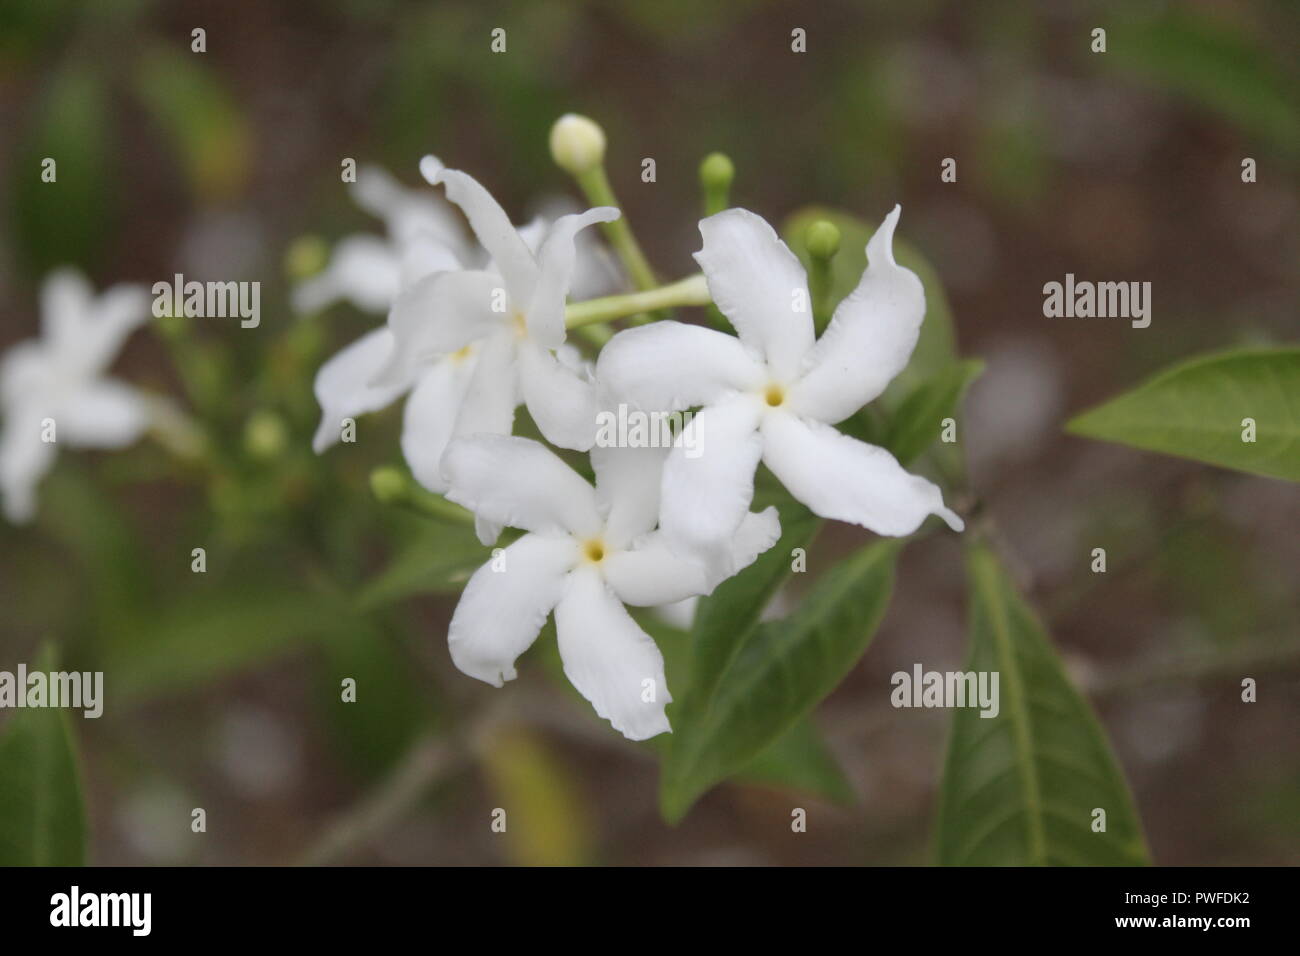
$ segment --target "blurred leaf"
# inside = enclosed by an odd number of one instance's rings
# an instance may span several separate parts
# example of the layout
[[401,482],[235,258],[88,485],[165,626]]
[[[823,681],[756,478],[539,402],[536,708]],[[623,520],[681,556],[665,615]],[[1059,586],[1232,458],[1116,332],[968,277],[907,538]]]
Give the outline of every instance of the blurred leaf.
[[836,803],[846,804],[852,802],[855,792],[846,778],[838,760],[825,743],[811,719],[802,719],[763,750],[736,774],[737,779],[811,794]]
[[491,557],[491,550],[480,543],[471,528],[430,522],[414,540],[400,551],[384,569],[364,584],[357,593],[356,602],[359,609],[370,610],[417,594],[454,592],[459,590],[473,573]]
[[106,653],[105,670],[111,673],[115,697],[122,702],[182,694],[200,684],[217,680],[268,662],[296,648],[308,639],[338,626],[338,612],[333,603],[296,583],[287,581],[191,593],[167,607],[160,608],[132,643],[111,646]]
[[[321,699],[333,730],[332,741],[364,774],[377,775],[393,766],[409,749],[418,733],[429,726],[427,696],[416,682],[409,662],[381,629],[359,617],[341,614],[341,623],[324,631],[324,658],[321,670]],[[356,680],[356,701],[344,703],[341,699],[343,678]]]
[[249,124],[217,75],[199,57],[160,46],[139,58],[135,80],[137,93],[161,128],[171,135],[177,146],[189,186],[201,200],[217,202],[236,196],[248,181],[251,164],[252,138]]
[[[1102,730],[1087,703],[1071,685],[1045,633],[986,547],[978,544],[969,555],[971,649],[967,670],[999,673],[999,711],[996,717],[981,717],[978,707],[956,708],[941,786],[937,831],[937,860],[944,865],[1139,865],[1149,862],[1140,826],[1126,783]],[[1094,807],[1106,810],[1106,832],[1092,832]]]
[[505,811],[505,842],[511,862],[532,866],[554,866],[581,865],[590,862],[592,837],[591,822],[594,818],[582,804],[571,773],[559,762],[541,739],[519,725],[497,728],[488,744],[480,750],[497,808]]
[[[0,732],[0,866],[80,866],[85,863],[86,825],[78,768],[67,709],[46,707],[16,710]],[[57,651],[49,644],[40,647],[30,671],[54,672],[59,667]],[[19,687],[17,693],[26,695],[27,687]]]
[[880,443],[893,454],[905,466],[939,439],[943,419],[954,415],[967,388],[983,373],[984,362],[976,359],[959,361],[918,386],[902,401],[889,420]]
[[[1116,442],[1147,450],[1167,453],[1258,475],[1300,481],[1300,348],[1238,350],[1198,357],[1160,373],[1143,385],[1072,419],[1065,428],[1073,434]],[[1243,419],[1252,418],[1256,425],[1256,442],[1243,442]]]
[[[1145,77],[1160,87],[1183,96],[1292,156],[1300,149],[1300,108],[1294,71],[1294,55],[1290,67],[1283,67],[1263,44],[1243,31],[1234,18],[1174,6],[1155,16],[1140,16],[1111,29],[1110,47],[1101,65]],[[1293,50],[1293,45],[1283,44],[1282,50]]]
[[671,823],[680,819],[701,793],[745,765],[804,716],[834,688],[864,652],[887,607],[892,586],[894,562],[901,543],[894,539],[871,544],[827,572],[788,619],[760,624],[712,681],[708,700],[694,699],[689,721],[680,712],[674,719],[674,736],[663,766],[660,795],[662,815]]
[[[45,272],[65,263],[87,268],[95,262],[105,237],[116,195],[109,105],[102,79],[84,61],[70,60],[55,74],[32,114],[39,119],[23,141],[10,174],[15,241],[33,273]],[[56,181],[42,182],[42,163],[47,157],[55,161]]]

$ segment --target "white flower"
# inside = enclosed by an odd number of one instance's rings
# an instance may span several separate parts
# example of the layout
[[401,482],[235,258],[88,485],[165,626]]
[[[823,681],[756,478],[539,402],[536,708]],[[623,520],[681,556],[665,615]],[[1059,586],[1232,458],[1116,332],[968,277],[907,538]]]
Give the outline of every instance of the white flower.
[[425,276],[400,295],[388,317],[394,340],[393,359],[376,381],[382,385],[405,382],[423,366],[430,366],[408,404],[402,447],[418,481],[436,492],[445,486],[438,468],[442,450],[452,436],[478,432],[510,434],[515,407],[523,403],[549,443],[584,451],[594,442],[597,395],[591,380],[555,356],[565,339],[565,302],[576,263],[575,237],[584,227],[618,218],[618,209],[603,206],[555,220],[535,253],[488,192],[468,174],[443,168],[434,157],[424,157],[420,170],[432,185],[445,184],[449,199],[461,207],[479,240],[492,258],[492,269],[440,272]]
[[357,204],[386,223],[387,237],[360,234],[338,241],[327,265],[321,272],[297,285],[293,293],[294,308],[300,312],[316,312],[343,298],[365,312],[385,314],[405,284],[438,269],[457,269],[470,262],[474,254],[450,205],[435,195],[407,189],[381,168],[369,166],[360,169],[350,191]]
[[725,544],[750,508],[755,470],[760,458],[795,497],[821,517],[855,523],[885,536],[911,534],[929,514],[938,514],[957,531],[963,521],[944,505],[939,487],[904,470],[888,451],[850,438],[831,428],[877,397],[906,364],[915,345],[925,310],[923,287],[915,275],[894,262],[891,239],[901,210],[896,206],[867,245],[869,264],[857,288],[839,305],[821,339],[815,342],[805,274],[801,264],[761,217],[742,209],[730,209],[700,222],[704,248],[694,255],[706,275],[713,300],[739,333],[739,338],[698,326],[664,321],[619,333],[601,350],[596,377],[613,392],[645,410],[704,406],[692,421],[705,450],[691,457],[680,440],[668,458],[663,475],[661,529],[677,547],[726,564]]
[[[546,222],[539,219],[517,230],[483,187],[464,173],[444,169],[428,156],[420,166],[430,183],[447,182],[449,198],[462,208],[490,259],[482,268],[461,268],[459,252],[451,265],[435,257],[428,231],[411,224],[404,234],[424,237],[424,247],[408,246],[396,279],[398,289],[386,326],[369,333],[340,351],[320,368],[314,388],[323,413],[313,444],[318,453],[339,440],[343,419],[384,408],[409,391],[403,420],[402,449],[414,475],[425,487],[439,494],[447,488],[439,467],[446,444],[455,436],[479,433],[510,434],[516,406],[525,402],[547,439],[565,447],[586,449],[594,440],[595,389],[571,349],[564,346],[564,302],[579,261],[574,242],[580,230],[593,223],[615,219],[619,211],[608,206]],[[498,530],[482,523],[479,536],[493,541]],[[588,268],[593,281],[604,281],[603,273]]]
[[[663,709],[670,699],[659,650],[623,606],[655,606],[710,592],[721,581],[698,562],[675,555],[655,528],[663,450],[651,448],[593,448],[591,456],[596,475],[595,489],[542,444],[519,437],[484,435],[454,440],[444,456],[444,470],[450,486],[446,497],[469,508],[487,521],[528,531],[479,570],[468,581],[449,627],[449,646],[454,663],[463,672],[498,687],[516,677],[515,661],[533,642],[553,608],[559,648],[566,675],[599,714],[630,739],[641,740],[671,729]],[[779,537],[779,522],[774,507],[745,517],[729,543],[735,567],[745,567]]]
[[47,277],[41,290],[41,338],[19,342],[0,358],[0,402],[5,422],[0,439],[0,491],[6,516],[13,522],[26,522],[35,516],[37,484],[53,464],[58,442],[74,447],[121,448],[135,441],[149,427],[148,401],[133,388],[103,375],[130,333],[149,319],[149,299],[145,288],[119,284],[97,297],[86,279],[72,270],[60,270]]

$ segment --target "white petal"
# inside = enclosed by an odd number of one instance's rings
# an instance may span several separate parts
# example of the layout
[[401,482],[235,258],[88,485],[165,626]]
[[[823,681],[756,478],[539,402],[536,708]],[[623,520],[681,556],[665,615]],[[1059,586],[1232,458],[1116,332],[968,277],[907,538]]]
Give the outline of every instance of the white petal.
[[[781,533],[779,515],[775,507],[770,506],[759,513],[747,513],[731,542],[731,574],[737,573],[752,564],[758,556],[773,546],[779,538]],[[709,593],[726,577],[718,577],[714,574],[708,582]]]
[[134,442],[148,429],[149,411],[146,400],[136,389],[115,380],[102,379],[82,385],[62,402],[56,417],[58,439],[76,447],[115,449],[124,447]]
[[450,485],[445,497],[496,523],[552,536],[566,532],[581,536],[596,535],[600,526],[594,491],[590,485],[546,447],[533,440],[510,436],[479,435],[454,440],[443,455],[442,472]]
[[766,384],[767,372],[735,337],[714,330],[672,321],[660,321],[619,332],[602,349],[597,360],[597,378],[607,390],[613,401],[627,403],[641,410],[680,410],[717,401],[725,392],[755,390]]
[[668,456],[661,485],[660,527],[676,550],[704,561],[713,573],[733,574],[730,541],[747,513],[753,496],[753,476],[762,451],[763,442],[756,429],[761,415],[761,400],[752,395],[738,394],[708,407],[695,416]]
[[7,412],[0,436],[0,492],[6,517],[13,523],[26,523],[36,515],[36,487],[55,461],[57,450],[57,443],[42,441],[42,419],[48,416],[34,404],[11,409]]
[[387,242],[373,236],[354,236],[343,239],[336,245],[329,261],[322,271],[297,285],[293,292],[293,307],[297,313],[310,313],[320,311],[340,299],[345,299],[362,311],[379,315],[389,309],[399,290],[400,272],[397,256]]
[[450,204],[438,196],[407,188],[380,166],[367,165],[358,170],[357,181],[353,187],[353,196],[359,206],[384,220],[390,235],[398,245],[404,247],[422,232],[435,236],[450,248],[459,251],[466,245],[464,235]]
[[616,551],[625,548],[636,537],[652,529],[658,521],[662,472],[669,446],[618,447],[597,445],[590,450],[592,464],[595,472],[597,500],[605,521],[604,539],[607,547]]
[[41,307],[41,326],[43,338],[57,348],[66,343],[74,343],[91,309],[94,296],[93,288],[85,277],[76,270],[65,267],[54,271],[43,281],[40,293]]
[[916,344],[925,311],[924,287],[913,272],[895,264],[891,242],[901,209],[897,205],[881,224],[867,246],[868,265],[856,289],[841,302],[825,332],[807,358],[803,379],[789,392],[788,405],[790,412],[833,424],[843,420],[881,394],[892,379],[905,367]]
[[538,268],[530,251],[500,206],[483,186],[464,172],[447,169],[433,156],[425,156],[420,163],[421,174],[433,185],[444,184],[448,198],[462,209],[479,241],[491,256],[495,266],[503,277],[513,299],[520,304],[530,302],[536,283]]
[[476,536],[484,546],[493,546],[504,529],[503,525],[488,520],[479,515],[475,515],[474,521]]
[[410,381],[402,378],[390,385],[375,387],[371,383],[380,369],[390,361],[394,344],[391,332],[385,327],[380,327],[346,346],[321,366],[314,381],[314,393],[322,411],[322,417],[313,439],[313,449],[319,454],[340,440],[343,420],[387,407],[410,387]]
[[691,596],[703,595],[712,590],[709,577],[702,562],[679,556],[657,532],[641,538],[632,549],[611,551],[600,564],[607,583],[622,602],[635,606],[652,606],[677,602]]
[[453,662],[462,672],[498,687],[517,676],[514,662],[533,642],[564,590],[565,581],[578,555],[573,541],[527,534],[509,546],[498,557],[475,572],[464,589],[449,626],[449,646]]
[[730,209],[700,221],[703,248],[693,255],[706,276],[713,301],[732,323],[747,346],[763,357],[781,381],[793,380],[805,355],[813,345],[813,322],[805,272],[800,262],[763,218],[743,209]]
[[438,272],[461,271],[463,266],[458,255],[446,242],[427,232],[419,232],[401,245],[399,290],[408,289],[422,278]]
[[602,717],[631,740],[643,740],[671,730],[664,709],[671,700],[664,673],[663,657],[652,639],[644,633],[610,591],[592,566],[574,571],[567,580],[565,592],[555,609],[558,644],[566,676]]
[[565,340],[565,304],[575,267],[576,253],[575,238],[579,231],[598,222],[610,222],[619,218],[619,210],[614,207],[597,207],[578,214],[562,216],[551,225],[538,256],[538,276],[535,288],[527,310],[527,325],[530,336],[547,348],[557,348]]
[[442,475],[442,458],[448,444],[455,434],[455,426],[474,372],[476,363],[474,358],[446,357],[435,362],[420,376],[405,405],[401,441],[402,453],[416,480],[428,490],[440,494],[446,492],[447,484]]
[[929,514],[937,514],[957,532],[963,529],[963,521],[943,504],[941,489],[925,478],[908,473],[887,450],[851,438],[820,422],[799,419],[782,411],[769,414],[763,422],[764,461],[792,495],[821,517],[857,524],[884,536],[902,536],[914,532]]
[[507,331],[498,331],[470,347],[471,352],[476,358],[473,375],[456,424],[456,435],[463,436],[481,433],[509,435],[512,430],[515,410],[520,402],[515,359],[515,336]]
[[551,443],[562,448],[586,450],[592,447],[596,434],[598,405],[596,387],[594,383],[560,363],[554,355],[529,337],[520,341],[518,350],[519,374],[523,400],[542,434]]
[[466,345],[502,328],[505,316],[492,310],[494,297],[503,286],[501,278],[492,272],[466,271],[434,273],[419,280],[399,295],[388,315],[388,327],[393,333],[395,344],[392,361],[377,377],[375,384],[392,383],[410,375],[413,369],[439,356],[458,351]]
[[119,284],[110,288],[96,299],[82,330],[76,347],[83,360],[79,365],[82,370],[94,374],[102,373],[113,362],[130,334],[150,320],[150,296],[142,285]]
[[0,402],[6,406],[17,405],[27,398],[50,387],[57,372],[51,363],[50,350],[43,346],[40,340],[32,339],[19,342],[0,355]]

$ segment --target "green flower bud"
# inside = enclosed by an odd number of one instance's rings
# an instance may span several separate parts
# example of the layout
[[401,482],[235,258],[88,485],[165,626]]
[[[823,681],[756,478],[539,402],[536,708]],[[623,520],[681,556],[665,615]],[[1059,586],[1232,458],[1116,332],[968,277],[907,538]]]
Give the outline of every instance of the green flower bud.
[[280,415],[273,411],[261,410],[253,414],[247,421],[244,431],[244,446],[250,455],[259,459],[271,459],[280,454],[286,446],[288,438],[286,425]]
[[720,190],[724,192],[730,189],[735,173],[734,163],[722,152],[714,152],[705,157],[700,166],[699,173],[701,183],[706,191]]
[[300,281],[319,273],[325,266],[328,260],[328,247],[322,238],[312,235],[304,235],[293,241],[284,255],[284,267],[287,277],[292,281]]
[[399,468],[391,466],[381,466],[372,471],[370,477],[370,484],[372,492],[377,500],[382,504],[393,504],[403,499],[407,490],[406,478]]
[[806,246],[810,255],[817,259],[828,260],[834,257],[838,251],[841,240],[840,230],[832,223],[826,220],[817,220],[808,227],[805,238]]

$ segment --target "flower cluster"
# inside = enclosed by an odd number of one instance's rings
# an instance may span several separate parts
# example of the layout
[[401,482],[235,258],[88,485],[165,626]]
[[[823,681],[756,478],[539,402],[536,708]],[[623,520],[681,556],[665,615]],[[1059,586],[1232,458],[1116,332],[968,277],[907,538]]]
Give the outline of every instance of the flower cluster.
[[[566,341],[566,303],[585,255],[576,240],[588,226],[618,220],[619,209],[604,205],[519,229],[478,181],[427,156],[419,171],[463,213],[481,249],[466,247],[441,204],[370,172],[357,183],[360,202],[385,218],[389,239],[347,239],[323,274],[298,289],[304,309],[343,295],[368,308],[388,307],[387,324],[347,347],[323,366],[315,384],[323,415],[314,446],[321,452],[336,440],[345,419],[386,406],[407,392],[401,450],[420,484],[471,510],[485,544],[508,526],[526,532],[471,576],[448,629],[452,659],[464,673],[497,686],[516,676],[516,659],[530,646],[553,611],[564,672],[600,715],[632,740],[670,730],[662,654],[624,607],[663,605],[708,593],[773,545],[781,533],[775,509],[752,513],[754,475],[760,459],[793,496],[821,517],[854,523],[883,535],[910,535],[931,513],[962,529],[935,484],[905,471],[888,451],[850,438],[832,427],[878,396],[910,359],[926,306],[918,277],[895,262],[891,247],[900,209],[890,213],[867,246],[868,269],[816,340],[803,267],[765,220],[743,209],[727,209],[700,222],[703,247],[696,255],[711,297],[739,336],[665,319],[619,331],[601,349],[593,369]],[[648,413],[699,409],[671,447],[594,447],[599,416],[620,405]],[[604,139],[567,117],[551,139],[556,159],[576,173],[588,173],[603,155]],[[594,487],[541,442],[511,434],[521,404],[549,445],[590,455]]]

